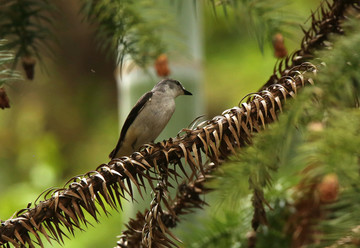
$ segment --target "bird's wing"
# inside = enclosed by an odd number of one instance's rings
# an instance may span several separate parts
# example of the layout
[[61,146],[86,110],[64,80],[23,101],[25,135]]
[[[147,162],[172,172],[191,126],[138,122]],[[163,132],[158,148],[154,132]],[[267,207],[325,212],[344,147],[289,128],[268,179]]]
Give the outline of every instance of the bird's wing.
[[121,147],[123,141],[130,126],[134,121],[135,119],[142,110],[147,102],[150,100],[153,95],[152,91],[145,93],[137,102],[127,117],[121,131],[120,137],[116,146],[114,150],[109,154],[110,159],[114,158]]

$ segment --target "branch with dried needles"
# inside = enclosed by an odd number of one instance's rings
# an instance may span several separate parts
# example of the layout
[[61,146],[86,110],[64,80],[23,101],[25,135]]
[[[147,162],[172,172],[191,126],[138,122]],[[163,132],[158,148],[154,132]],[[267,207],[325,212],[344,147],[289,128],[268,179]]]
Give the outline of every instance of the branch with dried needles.
[[[151,183],[156,179],[152,175],[161,175],[165,172],[167,177],[178,177],[177,168],[186,174],[182,160],[187,164],[194,174],[202,173],[206,178],[206,169],[202,160],[203,154],[214,163],[219,164],[238,148],[251,144],[251,138],[253,134],[262,130],[270,123],[277,119],[277,114],[282,111],[283,105],[287,99],[295,96],[300,88],[313,83],[311,76],[315,74],[317,70],[315,66],[309,63],[303,63],[280,71],[282,78],[273,78],[275,83],[264,90],[252,95],[247,103],[242,103],[240,107],[234,107],[193,130],[186,130],[184,135],[155,144],[149,144],[130,156],[112,160],[108,163],[100,165],[95,171],[89,172],[83,176],[72,178],[66,188],[48,191],[45,195],[45,199],[33,207],[19,211],[14,218],[2,222],[0,228],[0,246],[9,248],[11,244],[16,247],[28,246],[33,248],[35,243],[43,248],[43,242],[40,236],[40,232],[51,244],[51,240],[63,243],[63,237],[66,236],[65,231],[72,233],[77,229],[81,229],[82,224],[87,225],[88,221],[85,217],[84,212],[88,212],[94,219],[98,220],[99,206],[104,213],[108,212],[106,205],[116,209],[122,207],[121,199],[129,196],[133,199],[134,185],[141,196],[146,180]],[[149,213],[158,220],[157,226],[146,224],[140,227],[147,242],[173,242],[169,239],[156,239],[152,230],[161,230],[162,234],[168,235],[167,226],[162,226],[163,221],[156,215],[159,211],[153,211],[163,200],[166,187],[166,181],[154,190],[159,200],[153,202]],[[347,2],[341,2],[344,6],[350,4]],[[168,166],[173,165],[173,169]]]
[[[282,109],[283,102],[288,98],[294,96],[299,88],[310,82],[304,78],[304,74],[309,70],[313,71],[315,68],[306,64],[289,72],[288,76],[295,80],[284,79],[281,83],[268,89],[268,93],[262,96],[258,95],[249,103],[243,103],[241,107],[236,107],[226,111],[220,116],[214,117],[205,127],[198,127],[194,130],[187,130],[185,135],[156,144],[146,146],[130,156],[112,160],[107,164],[102,164],[94,171],[88,173],[81,177],[73,178],[67,188],[47,192],[45,199],[33,208],[20,211],[16,217],[3,222],[0,228],[1,245],[8,248],[10,243],[17,247],[24,245],[32,246],[34,241],[30,237],[30,233],[34,236],[37,243],[43,247],[39,232],[49,241],[55,240],[63,243],[64,227],[69,232],[73,233],[76,228],[81,229],[80,224],[88,224],[83,211],[87,212],[96,220],[99,212],[98,205],[107,214],[106,204],[113,208],[121,207],[121,199],[126,195],[133,197],[134,190],[131,183],[136,187],[141,195],[145,180],[152,181],[151,170],[155,173],[159,171],[167,171],[169,175],[177,176],[176,170],[167,169],[170,163],[185,172],[181,161],[182,157],[194,172],[204,170],[201,158],[201,153],[205,154],[212,161],[217,163],[225,158],[237,148],[250,143],[252,133],[257,132],[264,128],[266,124],[276,120],[276,112]],[[50,194],[51,198],[46,199]]]
[[[274,75],[270,77],[270,78],[266,85],[272,85],[278,83],[282,77],[287,77],[286,73],[294,69],[294,67],[305,61],[313,58],[313,52],[321,48],[326,48],[331,46],[331,44],[328,40],[329,34],[333,33],[340,34],[344,34],[341,24],[345,16],[346,11],[349,11],[348,4],[352,5],[352,9],[358,10],[357,3],[345,2],[340,2],[338,1],[331,4],[328,2],[322,2],[317,12],[312,14],[312,25],[308,31],[303,30],[305,35],[301,43],[301,49],[295,52],[291,56],[280,62],[279,66],[275,67]],[[141,232],[141,228],[145,225],[144,218],[148,213],[148,209],[144,214],[138,213],[135,220],[133,218],[127,226],[130,229],[123,232],[118,243],[118,247],[139,247],[143,239],[143,245],[153,244],[156,242],[149,242],[149,235]],[[261,196],[263,192],[255,189],[254,189],[254,193],[253,204],[259,206],[255,209],[261,210],[263,208],[264,201]],[[260,224],[266,223],[266,215],[255,212],[253,223],[254,230]],[[173,227],[172,223],[178,221],[178,216],[174,216],[173,222],[167,222],[164,227]],[[160,240],[163,245],[166,237],[161,239],[155,238],[158,234],[154,236],[154,240]],[[183,204],[182,205],[185,209],[194,207]],[[262,94],[267,94],[266,90],[253,95]],[[159,202],[155,206],[158,209]],[[167,243],[171,246],[171,241]],[[169,206],[168,205],[165,201],[165,206]],[[163,213],[159,211],[158,215]],[[205,183],[204,179],[201,183]],[[159,231],[161,229],[157,227]],[[141,238],[141,233],[143,234]]]

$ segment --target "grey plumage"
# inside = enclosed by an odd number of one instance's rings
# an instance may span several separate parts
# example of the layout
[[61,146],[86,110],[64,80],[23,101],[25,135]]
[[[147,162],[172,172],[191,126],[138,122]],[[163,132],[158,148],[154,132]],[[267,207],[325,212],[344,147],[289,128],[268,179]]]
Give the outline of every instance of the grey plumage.
[[180,95],[193,95],[183,87],[179,81],[171,79],[164,79],[155,85],[152,90],[144,94],[137,102],[129,114],[122,128],[118,142],[114,150],[109,155],[110,159],[123,156],[128,156],[140,148],[140,146],[146,143],[153,142],[163,130],[170,119],[175,110],[175,98]]

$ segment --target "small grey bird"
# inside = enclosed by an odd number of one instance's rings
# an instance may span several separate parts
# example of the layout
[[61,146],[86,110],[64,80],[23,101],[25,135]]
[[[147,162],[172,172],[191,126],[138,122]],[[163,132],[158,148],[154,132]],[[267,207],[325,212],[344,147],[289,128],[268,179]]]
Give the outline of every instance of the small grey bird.
[[153,142],[155,140],[165,127],[173,114],[175,110],[175,98],[180,95],[191,95],[193,94],[186,90],[179,81],[171,79],[164,79],[156,84],[151,91],[144,94],[137,102],[130,112],[122,128],[119,140],[114,150],[109,155],[110,159],[112,159],[123,156],[128,156],[139,149],[142,144]]

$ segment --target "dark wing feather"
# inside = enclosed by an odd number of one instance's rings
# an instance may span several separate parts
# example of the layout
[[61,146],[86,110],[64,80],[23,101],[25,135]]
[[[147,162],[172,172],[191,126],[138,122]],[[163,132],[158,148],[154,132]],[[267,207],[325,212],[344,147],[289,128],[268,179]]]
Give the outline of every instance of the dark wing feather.
[[130,112],[122,128],[121,132],[120,137],[116,146],[114,150],[109,154],[110,159],[113,159],[116,155],[120,148],[127,132],[130,126],[134,121],[137,116],[141,111],[144,107],[147,101],[152,97],[153,93],[152,91],[145,93],[137,102],[133,108]]

